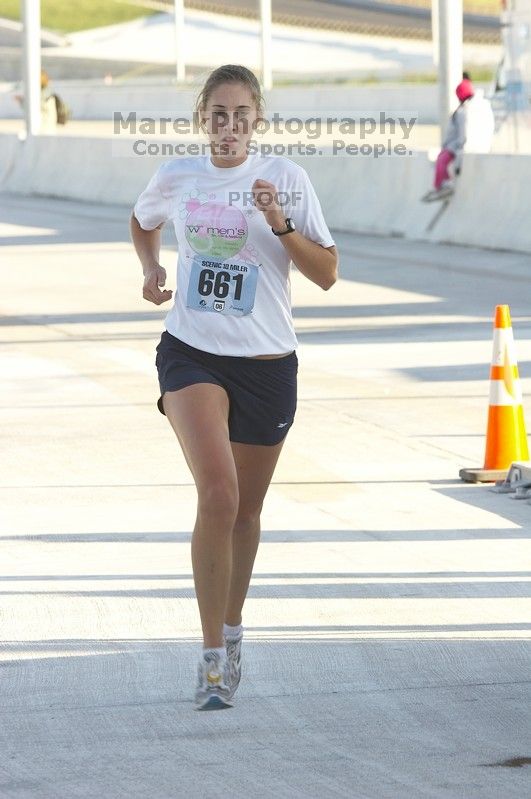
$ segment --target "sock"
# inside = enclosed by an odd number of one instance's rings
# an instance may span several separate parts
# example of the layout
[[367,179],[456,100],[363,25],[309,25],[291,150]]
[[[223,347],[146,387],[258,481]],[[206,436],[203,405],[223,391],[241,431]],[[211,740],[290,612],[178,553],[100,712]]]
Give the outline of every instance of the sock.
[[241,623],[236,626],[232,626],[225,624],[223,626],[223,633],[226,637],[235,638],[239,637],[243,631],[243,627]]
[[215,648],[212,647],[208,648],[204,648],[203,651],[203,656],[208,652],[213,652],[217,653],[221,660],[224,660],[226,657],[226,651],[225,647],[219,648]]

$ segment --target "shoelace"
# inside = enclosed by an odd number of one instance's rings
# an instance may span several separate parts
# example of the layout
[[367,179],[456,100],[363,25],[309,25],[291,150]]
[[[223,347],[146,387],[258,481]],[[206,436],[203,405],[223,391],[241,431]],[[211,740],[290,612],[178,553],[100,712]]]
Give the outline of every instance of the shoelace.
[[241,643],[241,639],[234,640],[226,639],[227,656],[229,665],[229,672],[231,683],[238,677],[240,660],[239,651],[239,646]]

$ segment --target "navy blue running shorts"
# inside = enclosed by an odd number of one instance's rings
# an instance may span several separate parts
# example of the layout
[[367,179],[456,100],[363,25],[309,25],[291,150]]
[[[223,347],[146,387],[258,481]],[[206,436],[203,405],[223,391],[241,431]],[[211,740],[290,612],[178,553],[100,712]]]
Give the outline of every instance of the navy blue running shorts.
[[225,356],[209,353],[191,346],[164,330],[156,350],[156,363],[161,395],[156,403],[159,411],[165,415],[162,402],[162,395],[167,391],[174,391],[196,383],[211,383],[223,387],[228,394],[230,406],[228,423],[230,440],[234,442],[264,445],[274,445],[283,440],[294,421],[297,401],[297,382],[298,360],[295,350],[288,355],[271,359],[260,359],[238,356]]

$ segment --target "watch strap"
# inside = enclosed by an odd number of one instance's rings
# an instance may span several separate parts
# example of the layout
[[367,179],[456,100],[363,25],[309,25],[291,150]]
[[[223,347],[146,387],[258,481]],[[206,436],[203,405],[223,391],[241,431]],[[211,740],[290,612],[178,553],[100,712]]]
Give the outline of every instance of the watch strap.
[[286,218],[286,229],[281,231],[275,231],[273,227],[271,229],[274,235],[279,236],[281,236],[289,233],[294,231],[295,227],[291,219],[292,218]]

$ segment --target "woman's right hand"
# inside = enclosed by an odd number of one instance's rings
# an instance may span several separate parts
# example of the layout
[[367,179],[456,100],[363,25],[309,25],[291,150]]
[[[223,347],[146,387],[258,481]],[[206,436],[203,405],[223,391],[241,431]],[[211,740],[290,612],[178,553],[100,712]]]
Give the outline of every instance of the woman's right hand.
[[172,290],[165,290],[161,291],[159,287],[164,286],[166,281],[166,270],[159,264],[145,271],[145,276],[143,288],[143,298],[158,305],[172,298]]

